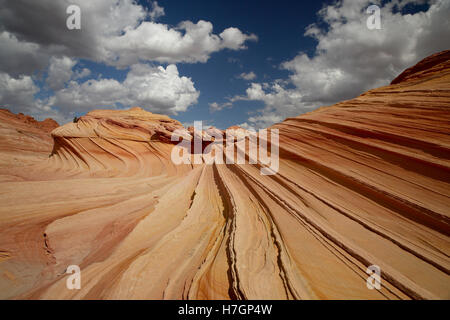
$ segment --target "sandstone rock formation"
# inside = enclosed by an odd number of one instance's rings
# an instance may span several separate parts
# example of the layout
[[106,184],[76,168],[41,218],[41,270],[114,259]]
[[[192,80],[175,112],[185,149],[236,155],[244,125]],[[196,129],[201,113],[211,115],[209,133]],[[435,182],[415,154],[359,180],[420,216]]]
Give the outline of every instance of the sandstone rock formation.
[[[280,132],[280,169],[276,175],[260,175],[260,164],[173,164],[170,155],[175,144],[170,138],[172,132],[183,127],[177,121],[136,108],[125,111],[97,110],[52,131],[54,146],[51,150],[43,137],[33,150],[28,148],[28,140],[14,138],[13,128],[1,117],[1,153],[24,151],[35,154],[36,162],[21,165],[11,160],[8,174],[0,184],[0,299],[11,299],[450,299],[450,209],[450,55],[448,51],[431,57],[398,77],[392,85],[368,91],[359,97],[285,121],[272,127]],[[66,287],[67,269],[71,264],[81,267],[81,290],[70,290]],[[371,265],[380,266],[382,279],[380,290],[368,290],[366,268]],[[45,149],[52,156],[41,159]],[[10,139],[17,139],[16,145],[7,144]]]
[[53,140],[49,133],[58,126],[58,123],[52,119],[46,119],[43,121],[38,121],[30,116],[26,116],[20,113],[16,114],[12,113],[8,110],[4,109],[0,109],[0,181],[16,180],[21,178],[11,174],[11,167],[15,167],[15,171],[21,171],[23,166],[31,164],[48,157],[53,145]]

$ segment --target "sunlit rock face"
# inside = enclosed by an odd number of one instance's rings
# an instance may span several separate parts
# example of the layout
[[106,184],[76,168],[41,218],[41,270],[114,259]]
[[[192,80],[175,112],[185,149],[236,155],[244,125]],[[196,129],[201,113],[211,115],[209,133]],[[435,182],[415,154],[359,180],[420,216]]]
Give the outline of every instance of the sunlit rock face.
[[[450,299],[450,226],[450,55],[448,51],[434,56],[397,78],[392,85],[372,90],[357,98],[290,119],[271,127],[280,131],[280,168],[276,175],[260,175],[260,164],[173,164],[170,156],[176,142],[171,141],[172,132],[183,127],[177,121],[136,108],[123,111],[97,110],[52,131],[53,145],[47,132],[27,124],[14,124],[0,114],[2,174],[0,189],[0,299],[421,299]],[[366,268],[373,264],[381,268],[381,289],[368,289]],[[81,289],[67,289],[67,269],[72,264],[81,268]],[[34,131],[33,136],[22,137],[16,127],[23,132]],[[26,160],[5,154],[27,154]]]
[[175,168],[171,162],[170,155],[171,148],[175,142],[170,142],[173,131],[183,129],[182,125],[177,121],[163,115],[153,114],[136,107],[129,110],[98,110],[92,111],[81,117],[76,122],[67,124],[56,129],[51,134],[55,141],[50,162],[49,168],[59,168],[60,175],[66,176],[68,170],[78,177],[82,176],[97,177],[116,177],[120,176],[129,177],[133,176],[146,177],[179,170],[181,168]]
[[0,109],[0,181],[16,181],[22,179],[16,175],[12,174],[11,170],[14,166],[16,172],[22,171],[21,167],[34,163],[40,160],[47,159],[52,149],[53,141],[49,133],[58,126],[58,123],[52,119],[46,119],[43,121],[38,121],[31,117],[20,114],[15,114],[5,109]]

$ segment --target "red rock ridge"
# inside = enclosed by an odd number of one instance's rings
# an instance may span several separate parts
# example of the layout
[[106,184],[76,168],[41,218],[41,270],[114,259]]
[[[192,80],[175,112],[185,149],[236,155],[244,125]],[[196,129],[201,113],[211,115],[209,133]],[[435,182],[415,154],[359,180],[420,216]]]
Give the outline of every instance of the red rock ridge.
[[34,127],[41,129],[46,132],[50,132],[54,129],[58,127],[59,125],[56,121],[50,118],[46,118],[46,119],[42,121],[38,121],[33,118],[32,116],[26,115],[22,113],[15,114],[11,112],[7,109],[0,109],[0,113],[5,120],[7,118],[14,119]]
[[439,73],[439,74],[446,73],[450,72],[450,50],[446,50],[441,52],[434,54],[424,59],[414,66],[407,69],[394,79],[390,84],[397,84],[403,82],[418,80],[425,78],[431,75]]
[[19,166],[18,171],[23,171],[22,166],[32,164],[47,158],[52,149],[53,143],[50,132],[59,125],[53,119],[46,119],[43,121],[36,121],[33,117],[24,115],[21,113],[15,114],[5,109],[0,109],[0,180],[13,180],[22,179],[14,175],[14,167]]

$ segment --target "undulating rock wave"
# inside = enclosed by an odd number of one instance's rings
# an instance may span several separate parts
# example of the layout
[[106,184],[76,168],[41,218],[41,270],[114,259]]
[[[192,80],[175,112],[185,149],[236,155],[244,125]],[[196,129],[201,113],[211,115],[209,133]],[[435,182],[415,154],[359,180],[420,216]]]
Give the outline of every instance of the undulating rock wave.
[[[450,52],[446,50],[407,70],[389,86],[374,89],[357,98],[287,120],[270,128],[279,130],[280,166],[277,175],[261,175],[261,164],[175,164],[170,160],[176,142],[171,141],[172,133],[182,128],[180,123],[165,116],[155,115],[138,108],[122,111],[95,110],[77,121],[52,130],[53,148],[48,148],[47,137],[39,143],[36,140],[36,159],[23,165],[11,161],[6,175],[0,177],[0,299],[450,299]],[[380,290],[369,290],[366,284],[368,265],[380,266],[382,281]],[[81,290],[70,290],[66,286],[68,265],[78,265],[81,270]],[[0,152],[8,152],[7,139],[2,136]],[[42,150],[49,150],[45,159],[40,156]]]
[[[89,112],[86,116],[79,117],[76,122],[67,124],[52,131],[52,136],[54,140],[54,147],[49,162],[43,165],[53,171],[56,167],[64,177],[69,172],[77,176],[103,177],[134,176],[146,177],[160,175],[164,173],[171,175],[175,172],[184,169],[173,165],[170,156],[172,145],[171,138],[172,132],[184,128],[179,122],[163,115],[153,114],[137,107],[124,111],[98,110]],[[45,175],[47,172],[44,167]]]

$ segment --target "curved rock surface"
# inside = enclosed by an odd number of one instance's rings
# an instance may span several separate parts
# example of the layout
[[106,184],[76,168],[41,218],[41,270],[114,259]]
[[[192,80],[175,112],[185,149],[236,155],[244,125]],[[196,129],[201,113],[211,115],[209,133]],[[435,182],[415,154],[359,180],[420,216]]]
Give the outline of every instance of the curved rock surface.
[[[175,165],[169,158],[175,143],[170,140],[171,132],[183,128],[177,121],[136,108],[125,111],[94,110],[77,121],[53,130],[54,145],[49,158],[25,167],[18,167],[11,163],[8,179],[0,184],[0,298],[7,299],[450,299],[450,223],[450,53],[445,51],[408,70],[391,85],[369,91],[357,98],[290,119],[271,127],[279,130],[280,168],[276,175],[260,175],[261,164],[193,164]],[[381,290],[368,290],[366,268],[372,265],[381,267]],[[78,265],[81,269],[81,290],[69,290],[66,285],[69,265]],[[9,150],[2,136],[2,152]]]

